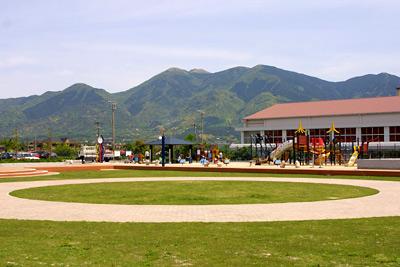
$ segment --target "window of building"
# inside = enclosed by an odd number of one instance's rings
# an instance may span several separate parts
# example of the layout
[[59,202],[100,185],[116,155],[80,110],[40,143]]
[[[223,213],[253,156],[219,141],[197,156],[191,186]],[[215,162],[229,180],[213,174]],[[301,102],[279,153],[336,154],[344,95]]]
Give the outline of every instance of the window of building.
[[392,126],[389,128],[390,136],[390,141],[400,141],[400,126]]
[[273,143],[282,143],[282,130],[268,130],[264,132],[264,135],[268,136],[270,142]]
[[310,129],[310,137],[316,138],[320,137],[321,138],[326,138],[324,137],[328,136],[327,131],[330,129],[325,128],[322,128],[318,129]]
[[293,139],[294,135],[295,137],[295,131],[297,130],[291,129],[286,131],[287,140]]
[[383,142],[384,140],[384,127],[364,127],[362,128],[361,129],[361,136],[362,142]]
[[342,142],[356,142],[356,128],[337,128],[337,129],[339,132],[339,134],[336,134],[336,138]]
[[[317,137],[326,138],[324,137],[329,135],[326,132],[329,130],[326,128],[323,128],[319,129],[309,129],[310,137]],[[296,129],[290,129],[292,130],[287,130],[287,139],[292,139],[295,135],[296,137]]]

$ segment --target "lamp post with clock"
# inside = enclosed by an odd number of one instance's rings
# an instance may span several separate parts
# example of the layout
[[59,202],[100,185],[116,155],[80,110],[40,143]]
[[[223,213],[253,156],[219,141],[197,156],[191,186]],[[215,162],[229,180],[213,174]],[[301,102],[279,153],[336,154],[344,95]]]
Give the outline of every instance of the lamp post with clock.
[[97,153],[98,159],[97,161],[101,163],[104,161],[104,147],[103,142],[104,144],[104,139],[102,135],[99,135],[97,139],[97,148],[98,146]]

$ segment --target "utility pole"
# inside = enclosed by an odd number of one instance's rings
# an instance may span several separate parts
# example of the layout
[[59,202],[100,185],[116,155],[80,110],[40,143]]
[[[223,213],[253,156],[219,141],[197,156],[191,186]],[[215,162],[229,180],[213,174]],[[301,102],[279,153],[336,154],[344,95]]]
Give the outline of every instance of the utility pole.
[[49,147],[49,157],[51,157],[52,151],[52,132],[50,127],[49,129],[49,133],[48,131],[49,135],[48,145]]
[[16,152],[16,156],[18,153],[19,139],[18,133],[18,129],[16,127],[15,132],[15,144],[16,148],[15,146]]
[[113,101],[109,101],[110,104],[111,102],[112,112],[112,145],[113,157],[114,159],[115,142],[115,112],[117,108],[117,103]]
[[97,133],[97,137],[101,136],[100,135],[100,122],[97,121],[95,124],[96,124]]
[[203,145],[204,137],[204,118],[205,112],[201,110],[198,110],[199,114],[200,112],[201,118],[201,142]]
[[195,137],[196,144],[198,141],[197,130],[197,126],[195,122],[194,120],[193,125]]

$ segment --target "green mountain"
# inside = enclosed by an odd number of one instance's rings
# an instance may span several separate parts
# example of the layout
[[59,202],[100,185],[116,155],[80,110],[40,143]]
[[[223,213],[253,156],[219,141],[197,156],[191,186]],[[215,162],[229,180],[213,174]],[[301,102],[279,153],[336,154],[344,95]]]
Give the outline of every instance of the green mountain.
[[111,94],[104,90],[91,87],[84,84],[75,84],[60,92],[48,92],[40,96],[0,100],[0,131],[2,136],[11,136],[16,127],[24,138],[47,138],[50,134],[53,138],[64,137],[81,140],[93,140],[96,132],[95,122],[99,121],[102,127],[101,131],[107,137],[111,136],[111,100],[117,103],[116,119],[117,141],[130,141],[134,139],[152,139],[158,135],[160,126],[164,127],[169,135],[183,136],[194,131],[194,125],[200,131],[200,113],[204,112],[204,131],[212,141],[220,139],[233,141],[238,135],[233,129],[240,125],[240,120],[245,116],[279,102],[305,101],[394,95],[396,87],[400,85],[400,78],[386,73],[375,75],[370,74],[340,82],[330,82],[302,74],[264,65],[258,65],[252,68],[237,67],[214,73],[198,69],[188,71],[176,68],[169,69],[135,87],[123,92]]

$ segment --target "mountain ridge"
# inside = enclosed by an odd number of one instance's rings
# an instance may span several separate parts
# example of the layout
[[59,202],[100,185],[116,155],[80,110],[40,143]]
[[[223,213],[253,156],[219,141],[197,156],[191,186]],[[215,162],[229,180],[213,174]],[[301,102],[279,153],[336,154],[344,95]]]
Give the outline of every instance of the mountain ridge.
[[239,66],[212,73],[201,69],[186,70],[178,68],[169,68],[138,85],[122,92],[114,93],[82,83],[76,83],[60,91],[49,91],[42,94],[18,98],[0,99],[0,111],[3,115],[0,119],[0,131],[3,136],[11,136],[13,129],[18,128],[24,137],[28,139],[34,136],[45,138],[50,131],[54,137],[66,137],[83,140],[93,140],[95,135],[95,121],[101,121],[104,135],[110,135],[111,107],[109,101],[115,101],[118,107],[116,112],[117,140],[124,141],[143,139],[149,140],[157,136],[160,125],[167,129],[167,134],[182,137],[199,129],[200,121],[199,109],[205,112],[204,120],[205,130],[211,142],[217,138],[229,141],[237,141],[238,135],[233,129],[240,125],[242,118],[276,103],[383,96],[396,95],[396,89],[400,84],[400,78],[388,73],[368,74],[337,82],[328,81],[301,73],[266,65],[257,65],[251,68]]

